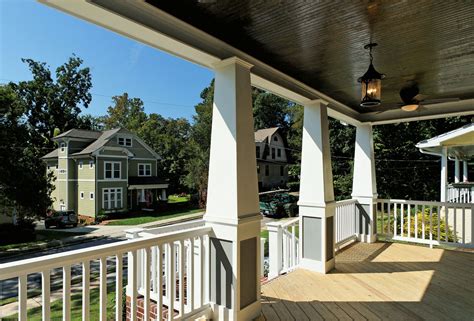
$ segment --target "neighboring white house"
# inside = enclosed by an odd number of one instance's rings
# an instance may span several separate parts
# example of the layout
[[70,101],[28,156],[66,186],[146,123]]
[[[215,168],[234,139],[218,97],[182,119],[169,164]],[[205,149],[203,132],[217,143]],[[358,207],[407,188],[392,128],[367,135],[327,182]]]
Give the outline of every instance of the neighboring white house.
[[280,187],[285,187],[288,181],[288,165],[287,144],[278,127],[262,129],[255,132],[256,155],[257,159],[258,187],[260,191]]

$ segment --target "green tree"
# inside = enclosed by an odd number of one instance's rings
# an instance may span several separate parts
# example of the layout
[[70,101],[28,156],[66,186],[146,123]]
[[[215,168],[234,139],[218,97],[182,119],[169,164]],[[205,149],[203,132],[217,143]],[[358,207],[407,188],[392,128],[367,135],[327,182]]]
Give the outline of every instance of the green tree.
[[142,100],[138,98],[129,98],[128,92],[121,95],[112,97],[113,106],[108,106],[107,115],[104,119],[104,124],[106,129],[110,129],[120,127],[126,128],[134,133],[138,132],[143,123],[147,120],[147,116],[144,110],[144,104]]

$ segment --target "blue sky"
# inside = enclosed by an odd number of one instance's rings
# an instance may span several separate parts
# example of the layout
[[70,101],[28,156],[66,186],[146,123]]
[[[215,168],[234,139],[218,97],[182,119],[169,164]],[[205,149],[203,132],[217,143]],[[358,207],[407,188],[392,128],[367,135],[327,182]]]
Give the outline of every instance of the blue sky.
[[111,97],[127,91],[131,97],[141,98],[145,103],[145,112],[150,113],[158,113],[166,117],[185,117],[190,119],[194,112],[194,105],[200,101],[199,93],[210,83],[213,76],[211,71],[114,33],[110,31],[42,5],[32,0],[0,0],[0,83],[31,79],[31,75],[26,65],[21,62],[21,58],[31,58],[35,60],[45,62],[54,70],[66,61],[74,53],[85,61],[83,65],[91,68],[93,87],[91,91],[93,98],[91,105],[85,112],[95,115],[104,115],[111,102]]

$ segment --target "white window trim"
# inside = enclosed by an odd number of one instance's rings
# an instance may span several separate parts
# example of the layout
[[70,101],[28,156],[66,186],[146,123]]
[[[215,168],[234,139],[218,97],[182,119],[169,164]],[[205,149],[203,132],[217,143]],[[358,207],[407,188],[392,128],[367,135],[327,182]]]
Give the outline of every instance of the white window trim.
[[90,192],[89,197],[90,200],[94,200],[94,192]]
[[[105,161],[104,164],[104,180],[120,180],[121,178],[122,171],[121,166],[121,162],[117,161]],[[109,163],[111,164],[112,173],[112,177],[111,178],[107,178],[106,175],[106,168]],[[114,164],[119,164],[119,176],[118,178],[114,177]]]
[[89,168],[92,169],[94,168],[94,161],[89,161]]
[[82,170],[83,168],[83,161],[79,161],[79,169]]
[[[150,163],[138,163],[138,167],[137,170],[138,176],[143,177],[148,177],[152,176],[152,164]],[[144,166],[143,175],[140,175],[140,166]],[[146,167],[149,167],[150,171],[149,170],[150,174],[148,175],[146,175]]]
[[84,192],[82,191],[80,191],[80,199],[84,199]]
[[[105,210],[123,209],[123,202],[124,198],[123,192],[123,188],[103,188],[102,191],[102,208]],[[114,199],[114,203],[115,203],[113,207],[110,207],[106,208],[105,203],[105,197],[106,191],[108,195],[109,193],[107,202],[110,204],[110,195],[112,190],[114,191],[115,195]],[[120,206],[117,206],[117,191],[118,191],[120,190],[121,197],[120,200]]]
[[66,146],[67,146],[65,142],[61,142],[60,145],[60,152],[64,153],[65,151]]

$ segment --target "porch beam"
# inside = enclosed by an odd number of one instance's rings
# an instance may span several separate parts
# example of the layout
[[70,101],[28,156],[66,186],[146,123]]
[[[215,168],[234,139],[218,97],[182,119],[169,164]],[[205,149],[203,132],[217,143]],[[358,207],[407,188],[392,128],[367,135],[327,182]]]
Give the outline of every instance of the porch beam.
[[304,107],[304,117],[302,151],[299,207],[300,227],[300,266],[321,273],[326,273],[333,269],[335,264],[334,257],[334,234],[335,229],[334,218],[335,208],[332,171],[329,138],[327,102],[319,100],[307,103]]
[[213,320],[252,320],[260,315],[260,266],[258,258],[260,257],[260,224],[261,216],[259,212],[257,171],[254,136],[250,76],[251,64],[234,57],[214,65],[215,81],[208,188],[208,197],[205,218],[206,225],[213,228],[213,234],[210,238],[209,250],[210,260],[210,276],[209,289],[211,306],[213,311]]
[[356,137],[354,163],[352,198],[357,200],[358,204],[356,214],[356,220],[358,223],[358,230],[359,240],[370,243],[376,241],[376,226],[375,217],[376,219],[375,207],[377,196],[374,149],[373,142],[373,129],[371,124],[364,124],[356,127]]

